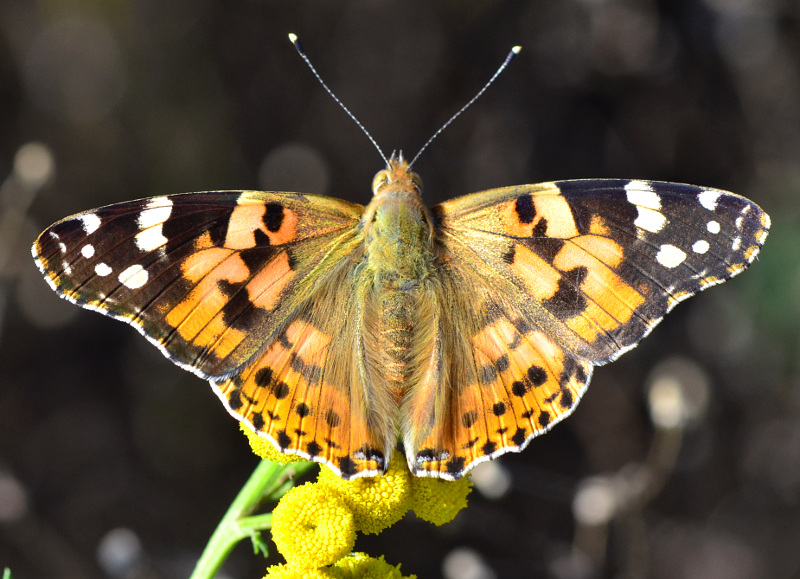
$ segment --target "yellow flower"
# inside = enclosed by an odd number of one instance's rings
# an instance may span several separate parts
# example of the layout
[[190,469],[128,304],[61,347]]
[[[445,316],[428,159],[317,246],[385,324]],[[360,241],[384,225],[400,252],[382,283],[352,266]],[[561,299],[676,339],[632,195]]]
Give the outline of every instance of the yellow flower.
[[297,462],[306,460],[296,455],[282,453],[267,439],[259,435],[241,421],[240,428],[246,435],[250,444],[251,448],[256,455],[263,459],[271,460],[280,464],[287,464],[291,462]]
[[296,568],[286,564],[281,565],[275,565],[268,567],[267,572],[263,579],[339,579],[330,568],[313,569],[301,568]]
[[449,522],[457,515],[459,511],[467,506],[467,497],[471,490],[472,484],[468,476],[455,481],[446,481],[438,478],[414,477],[411,487],[410,507],[419,518],[439,526]]
[[416,575],[402,576],[399,563],[396,567],[386,562],[383,556],[376,559],[364,553],[352,553],[337,561],[334,566],[315,569],[296,568],[288,564],[270,566],[264,579],[416,579]]
[[332,569],[335,575],[336,579],[416,579],[416,575],[404,576],[401,573],[399,564],[395,567],[386,562],[383,556],[377,559],[370,556],[364,553],[354,553],[343,558],[336,563]]
[[385,475],[347,481],[342,479],[327,468],[321,468],[318,478],[319,484],[334,491],[341,496],[354,515],[357,530],[366,534],[377,534],[400,520],[409,508],[408,502],[411,476],[402,455],[395,453]]
[[353,514],[338,495],[317,484],[308,483],[298,487],[292,488],[283,497],[273,511],[272,526],[272,536],[278,550],[285,558],[291,567],[300,568],[317,568],[334,563],[352,550],[356,537],[356,532]]

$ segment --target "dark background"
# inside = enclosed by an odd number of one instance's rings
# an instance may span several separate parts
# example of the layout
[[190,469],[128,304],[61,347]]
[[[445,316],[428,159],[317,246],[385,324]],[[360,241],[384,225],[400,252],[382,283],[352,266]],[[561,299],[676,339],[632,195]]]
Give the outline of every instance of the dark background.
[[[511,480],[507,493],[494,500],[475,490],[469,508],[441,529],[411,518],[375,537],[360,537],[356,546],[423,578],[467,576],[451,569],[464,561],[481,578],[533,577],[786,578],[800,575],[800,400],[798,393],[800,146],[800,3],[791,0],[279,1],[150,0],[133,2],[90,0],[1,0],[0,5],[0,390],[0,562],[20,577],[186,577],[227,506],[256,464],[243,436],[204,382],[172,366],[131,328],[58,300],[35,270],[28,246],[44,227],[70,213],[133,198],[195,190],[247,188],[317,192],[365,203],[381,159],[367,140],[314,80],[285,37],[295,31],[323,77],[387,151],[402,148],[409,156],[480,87],[515,43],[524,50],[491,90],[438,139],[417,164],[430,203],[484,188],[565,178],[618,177],[672,180],[730,189],[751,198],[772,214],[773,229],[758,262],[743,276],[681,305],[634,351],[597,373],[575,415],[519,455],[504,456],[494,474]],[[686,411],[685,429],[659,430],[652,421],[647,387],[666,377],[667,401]],[[259,578],[267,565],[245,545],[236,549],[225,571],[227,577]],[[131,557],[114,572],[97,552],[126,553]]]

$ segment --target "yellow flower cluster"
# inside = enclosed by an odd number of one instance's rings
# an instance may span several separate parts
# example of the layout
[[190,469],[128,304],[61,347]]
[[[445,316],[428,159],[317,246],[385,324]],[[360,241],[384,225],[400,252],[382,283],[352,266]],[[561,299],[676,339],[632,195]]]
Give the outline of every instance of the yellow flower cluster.
[[327,468],[321,468],[318,478],[318,484],[341,497],[353,513],[357,530],[366,534],[377,534],[400,520],[409,508],[411,484],[411,476],[400,453],[395,453],[386,474],[382,476],[356,479],[352,481],[346,481]]
[[265,579],[416,579],[416,575],[405,576],[401,573],[399,564],[395,567],[386,562],[382,556],[376,559],[364,553],[353,553],[336,562],[333,566],[319,569],[297,569],[288,565],[277,565],[269,567]]
[[281,464],[285,464],[306,460],[296,455],[282,453],[270,441],[256,433],[242,422],[240,422],[240,428],[247,437],[252,450],[259,458],[266,459]]
[[311,579],[329,577],[337,579],[366,578],[403,579],[398,567],[393,567],[381,559],[374,559],[362,554],[348,556],[354,545],[356,532],[377,534],[400,520],[411,509],[418,517],[437,525],[451,521],[465,505],[472,485],[467,477],[454,482],[412,477],[401,454],[395,452],[386,474],[382,476],[345,481],[327,468],[322,468],[316,483],[307,483],[286,493],[273,512],[272,527],[273,539],[279,551],[286,559],[286,565],[270,567],[267,577],[277,579]]
[[458,513],[467,506],[467,497],[471,491],[472,483],[468,476],[454,482],[446,481],[441,479],[414,477],[411,486],[411,493],[414,498],[412,509],[418,517],[435,525],[440,526],[453,520]]
[[298,568],[317,568],[332,564],[351,552],[355,542],[356,532],[353,515],[339,496],[328,492],[318,485],[308,483],[289,490],[274,509],[272,523],[272,537],[278,549],[286,559],[289,565]]

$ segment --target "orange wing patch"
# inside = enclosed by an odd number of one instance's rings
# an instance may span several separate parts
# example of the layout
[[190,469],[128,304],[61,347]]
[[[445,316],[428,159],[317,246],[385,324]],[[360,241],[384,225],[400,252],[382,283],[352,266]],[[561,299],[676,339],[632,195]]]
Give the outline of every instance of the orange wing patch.
[[[553,261],[553,265],[566,274],[573,272],[573,291],[576,297],[573,303],[572,315],[563,317],[563,321],[584,340],[591,343],[596,340],[599,335],[617,328],[630,320],[636,310],[645,300],[645,296],[621,279],[613,270],[620,262],[623,256],[623,249],[613,240],[590,235],[579,237],[564,245]],[[570,312],[569,304],[565,304],[564,311]]]
[[374,475],[384,471],[384,456],[374,449],[383,448],[385,441],[377,441],[371,436],[365,417],[353,411],[350,398],[338,384],[331,384],[325,380],[325,370],[328,360],[331,337],[307,322],[295,320],[242,375],[212,385],[231,412],[244,421],[257,432],[271,441],[281,452],[300,455],[308,459],[328,464],[346,479],[357,475]]
[[[229,354],[244,338],[244,334],[228,327],[222,319],[220,313],[227,303],[229,298],[220,290],[219,281],[226,281],[232,283],[245,281],[249,275],[249,271],[239,255],[231,250],[220,248],[210,248],[193,255],[182,267],[185,277],[196,284],[186,298],[176,304],[166,315],[166,322],[175,328],[183,339],[198,346],[208,348],[215,345],[215,355],[223,357]],[[226,340],[221,340],[222,334],[226,334]]]
[[414,460],[416,474],[452,479],[459,478],[471,466],[510,451],[521,451],[533,437],[544,432],[571,413],[587,386],[591,374],[592,364],[574,359],[544,333],[533,329],[524,321],[499,317],[472,338],[476,381],[453,394],[448,415],[440,419],[427,438],[423,440]]
[[211,247],[200,249],[208,242],[202,237],[195,243],[199,250],[188,258],[181,266],[182,274],[193,286],[189,294],[168,311],[165,317],[166,322],[177,330],[180,337],[196,346],[213,350],[216,357],[224,358],[236,349],[246,337],[246,333],[230,326],[225,319],[225,308],[230,302],[230,296],[222,288],[226,285],[240,284],[247,281],[244,290],[252,306],[266,310],[275,306],[281,293],[295,275],[290,265],[288,254],[284,251],[274,257],[250,279],[252,272],[239,252],[229,248]]
[[268,203],[242,195],[238,202],[238,206],[232,211],[225,240],[225,247],[236,249],[246,249],[254,247],[257,243],[255,232],[259,232],[266,237],[271,245],[280,245],[296,240],[298,218],[297,214],[293,211],[276,202]]

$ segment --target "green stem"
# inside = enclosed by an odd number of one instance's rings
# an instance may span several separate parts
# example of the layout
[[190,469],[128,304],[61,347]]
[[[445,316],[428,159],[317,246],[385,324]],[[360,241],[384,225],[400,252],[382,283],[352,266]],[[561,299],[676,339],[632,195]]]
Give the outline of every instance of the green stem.
[[244,530],[246,529],[250,529],[256,532],[260,530],[270,529],[272,521],[272,513],[265,513],[263,514],[250,516],[241,518],[238,522],[239,527]]
[[271,513],[262,515],[250,516],[263,500],[273,495],[285,493],[292,485],[291,481],[311,468],[314,463],[291,463],[287,465],[281,465],[268,460],[262,460],[252,474],[230,506],[211,537],[192,574],[189,579],[212,579],[219,568],[237,543],[244,538],[251,538],[257,546],[259,544],[258,531],[271,528]]

